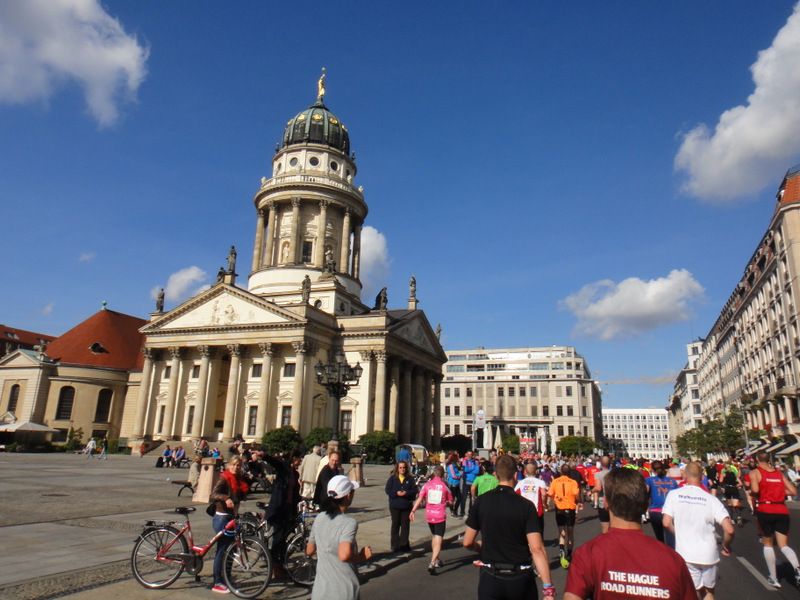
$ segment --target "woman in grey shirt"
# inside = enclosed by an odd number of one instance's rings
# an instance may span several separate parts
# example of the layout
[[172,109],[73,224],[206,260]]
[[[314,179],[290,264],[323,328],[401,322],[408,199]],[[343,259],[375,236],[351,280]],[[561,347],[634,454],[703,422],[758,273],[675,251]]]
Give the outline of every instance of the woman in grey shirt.
[[359,585],[355,563],[361,562],[371,559],[372,551],[368,545],[359,551],[356,540],[357,522],[351,517],[345,515],[347,508],[353,503],[354,491],[359,485],[341,474],[330,479],[327,488],[327,494],[322,504],[323,511],[315,519],[306,549],[308,556],[318,553],[317,571],[312,591],[312,600],[355,600],[359,598]]

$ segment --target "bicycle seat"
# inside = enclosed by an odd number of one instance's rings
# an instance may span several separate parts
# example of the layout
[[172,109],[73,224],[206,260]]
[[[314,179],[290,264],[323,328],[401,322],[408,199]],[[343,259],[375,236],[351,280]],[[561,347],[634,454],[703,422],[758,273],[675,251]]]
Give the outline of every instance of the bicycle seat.
[[258,501],[256,504],[257,508],[264,510],[266,509],[269,503],[267,502]]
[[183,515],[188,515],[188,514],[196,511],[196,507],[192,506],[185,506],[181,507],[176,507],[174,510],[175,513]]

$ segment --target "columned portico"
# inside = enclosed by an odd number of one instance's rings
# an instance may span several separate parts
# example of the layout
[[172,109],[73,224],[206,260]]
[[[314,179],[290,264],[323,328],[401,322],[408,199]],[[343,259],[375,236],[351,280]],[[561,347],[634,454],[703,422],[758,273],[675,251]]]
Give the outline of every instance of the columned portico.
[[163,419],[161,423],[160,434],[168,439],[172,437],[173,433],[173,423],[180,380],[180,371],[182,348],[174,346],[168,348],[171,355],[170,370],[170,377],[164,407]]
[[200,354],[201,359],[198,379],[198,383],[196,401],[193,418],[191,425],[191,436],[194,438],[201,436],[203,417],[203,410],[207,403],[208,380],[210,360],[214,350],[209,345],[201,345],[196,348]]
[[231,357],[225,409],[225,415],[223,429],[223,439],[229,441],[233,439],[236,422],[240,372],[240,365],[242,350],[241,344],[228,344],[227,347]]

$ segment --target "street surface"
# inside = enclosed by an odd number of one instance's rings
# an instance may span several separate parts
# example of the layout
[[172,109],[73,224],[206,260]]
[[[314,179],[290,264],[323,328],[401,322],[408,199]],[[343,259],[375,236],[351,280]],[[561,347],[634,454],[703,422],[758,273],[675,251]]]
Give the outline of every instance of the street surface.
[[[217,596],[210,591],[211,560],[207,560],[199,582],[185,574],[167,590],[144,590],[131,576],[129,559],[133,544],[146,518],[166,519],[165,509],[192,504],[186,493],[177,498],[178,486],[170,484],[167,479],[185,479],[188,470],[153,469],[154,459],[111,456],[108,461],[89,460],[79,455],[51,454],[0,454],[0,540],[0,597],[4,600],[41,600],[53,598],[76,600],[107,600],[110,596],[123,599],[185,600]],[[388,551],[388,507],[383,487],[389,472],[388,466],[366,466],[367,485],[357,491],[351,513],[359,522],[358,543],[371,545],[376,555],[371,563],[361,566],[363,600],[417,597],[475,598],[479,570],[471,564],[475,556],[461,548],[457,538],[463,531],[463,520],[449,520],[442,558],[444,565],[434,577],[426,573],[429,560],[429,533],[423,518],[411,525],[412,553],[391,555]],[[746,525],[738,531],[733,544],[734,556],[722,558],[717,598],[798,598],[788,563],[778,565],[783,588],[777,591],[766,584],[766,569],[753,518],[746,514]],[[558,548],[553,514],[545,515],[545,542],[559,596],[563,592],[567,574],[558,564]],[[599,534],[600,528],[593,509],[585,509],[575,530],[578,545]],[[280,580],[272,583],[264,597],[280,599],[308,598],[309,591]],[[192,520],[196,540],[205,541],[211,535],[210,520],[200,510]],[[792,502],[793,529],[791,546],[800,551],[800,503]],[[244,509],[255,510],[254,502],[248,502]]]

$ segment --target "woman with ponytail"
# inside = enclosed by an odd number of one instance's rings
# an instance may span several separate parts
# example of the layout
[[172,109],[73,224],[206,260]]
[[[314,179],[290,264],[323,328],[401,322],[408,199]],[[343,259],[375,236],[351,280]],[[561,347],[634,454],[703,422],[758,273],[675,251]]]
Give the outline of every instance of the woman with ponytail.
[[358,483],[349,480],[346,476],[338,475],[328,480],[327,493],[322,503],[322,511],[316,518],[312,527],[306,551],[309,556],[318,553],[317,571],[312,590],[311,600],[357,600],[359,596],[359,583],[355,564],[369,560],[373,554],[369,545],[359,551],[356,540],[357,522],[344,514],[352,503],[355,489],[359,487]]

